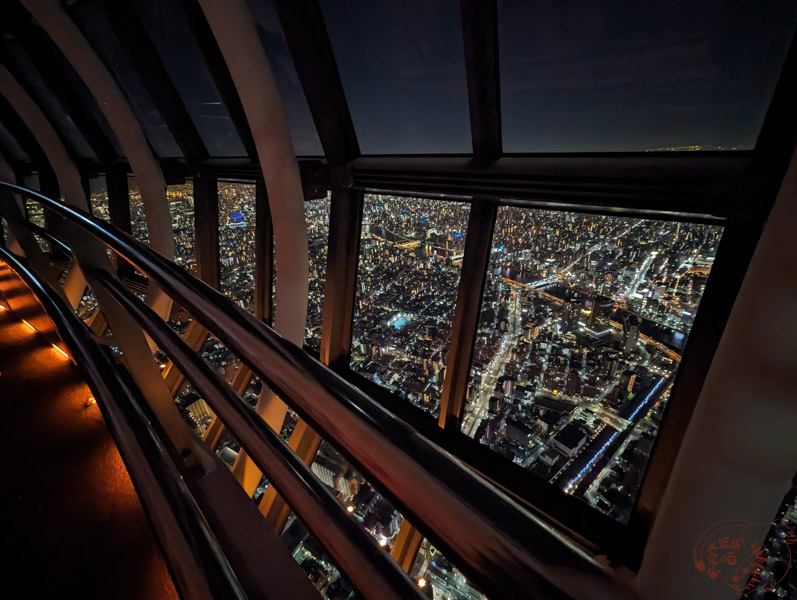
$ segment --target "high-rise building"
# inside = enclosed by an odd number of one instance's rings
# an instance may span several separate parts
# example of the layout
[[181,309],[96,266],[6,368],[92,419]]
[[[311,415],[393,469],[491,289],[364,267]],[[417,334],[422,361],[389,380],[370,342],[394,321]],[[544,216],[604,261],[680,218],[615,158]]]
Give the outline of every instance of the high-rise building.
[[631,314],[625,316],[623,323],[623,333],[621,346],[623,353],[628,354],[632,353],[636,349],[639,339],[639,321],[638,316]]

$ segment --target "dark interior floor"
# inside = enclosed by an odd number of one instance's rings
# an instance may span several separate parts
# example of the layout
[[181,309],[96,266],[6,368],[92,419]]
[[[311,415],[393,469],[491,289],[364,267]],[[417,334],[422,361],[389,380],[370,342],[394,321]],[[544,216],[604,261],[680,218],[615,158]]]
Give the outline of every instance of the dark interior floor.
[[0,408],[5,432],[0,457],[0,540],[3,557],[0,561],[1,596],[7,598],[70,598],[169,599],[178,597],[121,457],[77,367],[53,346],[53,326],[22,282],[4,265],[0,264],[0,387]]

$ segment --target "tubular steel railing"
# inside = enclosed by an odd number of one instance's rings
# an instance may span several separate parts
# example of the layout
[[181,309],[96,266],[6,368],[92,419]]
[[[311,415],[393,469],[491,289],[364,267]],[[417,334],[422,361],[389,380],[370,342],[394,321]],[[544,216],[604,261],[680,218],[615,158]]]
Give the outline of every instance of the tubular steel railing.
[[[75,247],[80,245],[75,235],[90,235],[148,277],[223,343],[282,399],[359,469],[403,514],[491,598],[529,598],[626,599],[637,598],[632,589],[573,542],[395,416],[384,407],[203,282],[123,232],[94,217],[22,187],[0,182],[0,188],[33,199],[59,218],[46,238],[61,249],[70,249],[98,299],[100,310],[121,310],[160,347],[198,391],[337,564],[356,589],[366,598],[407,598],[420,596],[417,586],[343,509],[326,486],[321,483],[285,443],[158,315],[122,285],[113,271],[99,266]],[[107,405],[115,402],[112,394],[97,398]],[[76,353],[77,362],[93,359],[85,353]],[[103,305],[102,297],[111,298],[116,306]]]

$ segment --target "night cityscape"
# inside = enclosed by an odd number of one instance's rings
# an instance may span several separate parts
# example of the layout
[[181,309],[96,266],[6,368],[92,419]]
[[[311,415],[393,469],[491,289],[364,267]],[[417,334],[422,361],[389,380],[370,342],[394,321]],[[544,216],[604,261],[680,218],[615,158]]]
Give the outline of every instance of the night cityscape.
[[[507,207],[498,210],[462,425],[463,433],[615,519],[628,519],[722,233],[718,226]],[[470,207],[461,202],[367,194],[364,205],[352,348],[352,368],[438,418]],[[254,308],[255,185],[219,181],[220,278],[222,291],[246,311]],[[313,472],[334,491],[342,504],[388,552],[394,543],[404,518],[325,441],[312,465]],[[305,203],[310,270],[306,347],[319,352],[327,251],[330,197]],[[318,589],[328,598],[350,598],[355,593],[301,523],[292,516],[283,538]],[[470,600],[484,597],[425,539],[410,576],[437,597]],[[167,189],[175,239],[175,262],[196,273],[193,194],[191,182]],[[199,437],[204,436],[215,415],[187,382],[176,399],[182,415]],[[204,359],[230,382],[241,364],[222,343],[210,336],[199,350]],[[140,195],[130,178],[132,235],[146,244],[148,236]],[[216,452],[231,468],[241,447],[226,431]],[[97,217],[109,219],[104,185],[92,186],[92,209]],[[254,407],[263,383],[253,376],[242,397]],[[287,442],[298,417],[290,410],[280,433]],[[182,333],[188,324],[177,312],[169,323]],[[269,483],[264,477],[254,497],[262,496]],[[155,354],[165,366],[166,356]]]
[[[717,226],[504,207],[498,213],[475,348],[462,432],[616,519],[626,520],[631,510],[715,254],[723,231]],[[469,207],[457,202],[372,196],[366,198],[356,305],[352,367],[436,417],[438,417]]]
[[[507,207],[498,210],[461,431],[533,473],[618,520],[628,519],[723,230],[717,226]],[[438,417],[469,216],[468,203],[378,195],[365,196],[356,297],[351,367],[432,415]],[[246,311],[254,308],[255,185],[219,181],[219,242],[222,291]],[[330,446],[324,442],[311,469],[334,490],[342,504],[389,551],[404,518]],[[310,263],[310,285],[306,346],[319,351],[329,223],[329,197],[305,203]],[[286,529],[286,542],[325,597],[344,598],[351,589],[301,523],[293,519]],[[442,597],[473,599],[482,597],[429,541],[424,541],[411,576]],[[175,262],[195,270],[192,187],[189,183],[168,188],[175,240]],[[213,412],[187,383],[177,398],[182,415],[201,437],[213,421]],[[240,363],[220,342],[210,337],[199,353],[230,382]],[[143,209],[131,180],[131,220],[134,237],[147,241]],[[231,467],[241,447],[227,432],[216,452]],[[254,376],[243,397],[253,407],[263,384]],[[100,193],[91,195],[95,214],[102,217],[108,200]],[[281,433],[287,441],[298,417],[289,410]],[[262,495],[269,483],[263,478],[256,495]],[[183,331],[186,324],[176,320],[170,323]]]

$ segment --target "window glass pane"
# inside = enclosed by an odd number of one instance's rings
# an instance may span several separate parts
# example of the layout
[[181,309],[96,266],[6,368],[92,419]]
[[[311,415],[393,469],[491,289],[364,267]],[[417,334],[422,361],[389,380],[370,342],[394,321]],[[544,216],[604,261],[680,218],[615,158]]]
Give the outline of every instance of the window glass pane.
[[0,146],[11,155],[12,158],[23,161],[30,162],[31,159],[18,143],[16,139],[0,121]]
[[107,188],[105,174],[89,179],[89,183],[90,207],[92,215],[105,221],[110,223],[110,219]]
[[171,214],[175,246],[175,263],[187,269],[190,273],[197,275],[195,244],[195,232],[193,183],[189,181],[184,184],[168,186],[166,192]]
[[271,0],[247,0],[247,4],[255,22],[260,39],[268,59],[284,107],[286,123],[289,129],[296,155],[303,156],[320,156],[324,154],[309,108],[275,9]]
[[226,107],[207,68],[203,56],[176,0],[147,0],[135,2],[136,10],[154,45],[165,67],[211,156],[245,156],[246,152],[239,138]]
[[431,588],[433,598],[449,598],[459,600],[482,600],[486,597],[469,585],[464,575],[449,562],[441,552],[430,543],[428,539],[424,539],[413,567],[409,574],[414,579],[421,589]]
[[472,151],[470,124],[459,1],[454,0],[427,0],[423,2],[397,2],[389,0],[344,3],[333,0],[321,0],[322,9],[361,149],[365,154],[434,153],[468,153]]
[[363,527],[377,542],[382,547],[389,551],[393,547],[404,519],[402,515],[382,496],[326,441],[322,441],[314,461],[311,466],[313,473],[324,483],[334,491],[338,499],[350,515],[362,523]]
[[226,182],[218,181],[219,222],[220,290],[237,304],[250,312],[254,312],[255,227],[256,223],[255,184]]
[[111,74],[128,101],[149,142],[160,158],[173,157],[182,157],[182,153],[134,68],[128,57],[127,50],[136,51],[132,48],[126,50],[115,36],[106,16],[104,3],[99,0],[84,0],[65,7],[67,11]]
[[128,184],[130,211],[132,237],[149,246],[149,237],[148,226],[143,201],[134,177],[128,176]]
[[630,514],[698,305],[701,299],[722,232],[719,226],[508,207],[502,207],[498,212],[474,355],[462,432],[613,517],[625,521]]
[[574,5],[516,0],[498,1],[499,55],[504,149],[509,152],[555,152],[742,149],[754,146],[797,22],[797,2],[695,2],[680,0],[668,2],[580,2]]
[[320,352],[321,326],[328,247],[330,199],[329,195],[324,199],[304,202],[307,227],[307,232],[309,248],[309,293],[306,338],[306,345],[316,352]]
[[352,368],[434,415],[438,415],[457,292],[469,207],[467,203],[368,194],[365,198],[356,295],[352,356]]
[[319,592],[321,597],[327,600],[354,600],[360,597],[339,570],[321,544],[295,515],[291,513],[285,528],[281,534],[281,538],[294,558]]

